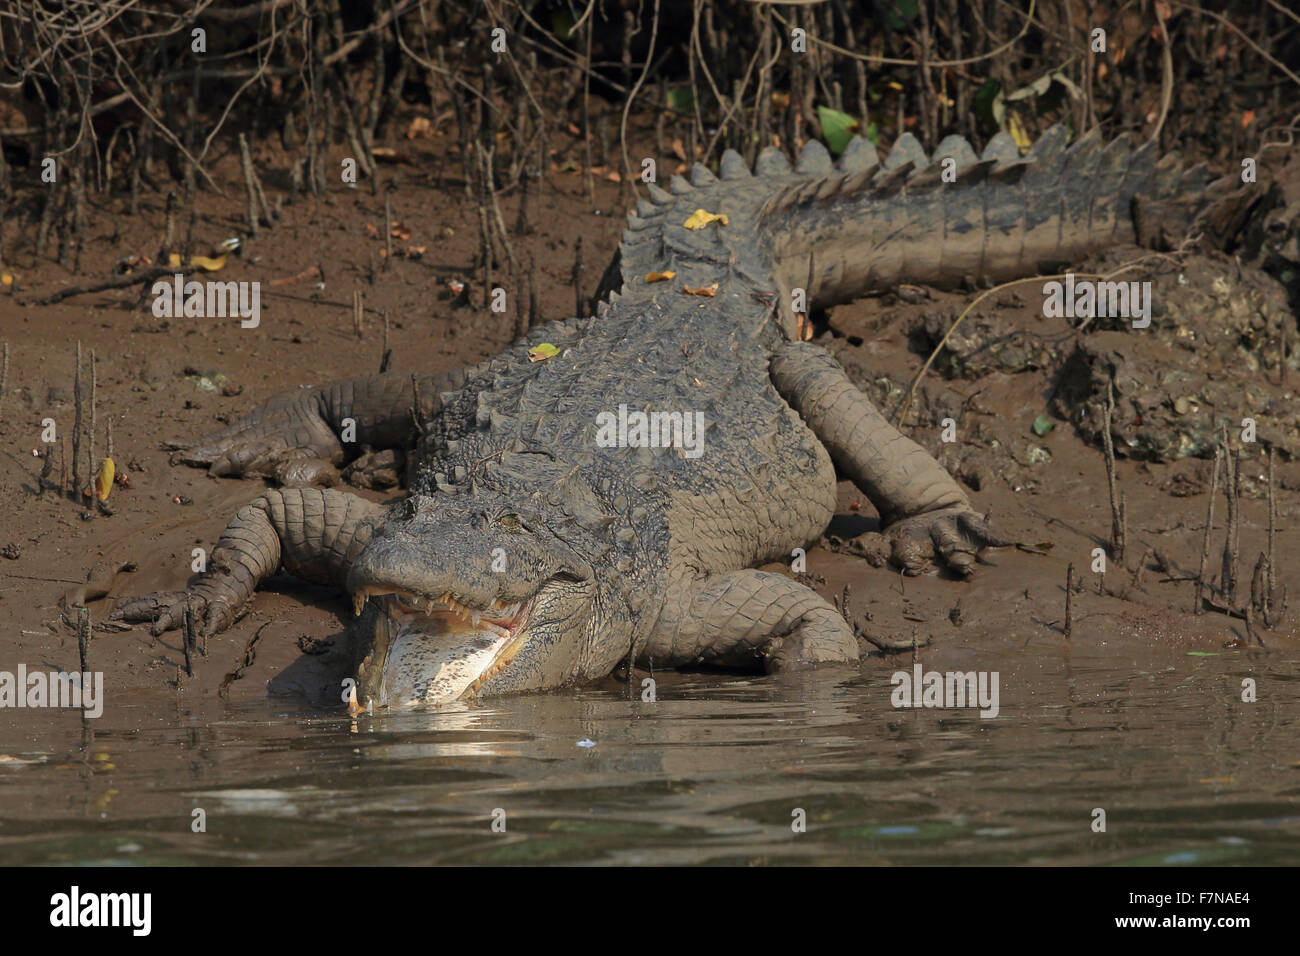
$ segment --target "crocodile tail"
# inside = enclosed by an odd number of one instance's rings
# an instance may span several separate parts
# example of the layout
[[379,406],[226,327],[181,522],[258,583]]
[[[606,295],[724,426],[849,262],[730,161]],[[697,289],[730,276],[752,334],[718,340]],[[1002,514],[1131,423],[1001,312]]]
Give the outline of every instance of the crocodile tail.
[[949,135],[929,157],[912,134],[902,135],[881,164],[874,145],[856,136],[833,167],[823,145],[810,141],[792,172],[778,152],[764,150],[757,171],[782,181],[760,208],[757,227],[768,238],[780,283],[786,290],[811,284],[808,297],[816,308],[909,283],[946,287],[1051,273],[1107,247],[1136,243],[1154,248],[1171,248],[1196,231],[1226,249],[1234,244],[1263,189],[1230,176],[1211,182],[1203,164],[1184,169],[1176,154],[1157,159],[1153,142],[1134,148],[1126,136],[1105,143],[1096,127],[1068,146],[1068,132],[1059,125],[1046,130],[1025,156],[1006,132],[997,134],[978,157],[966,139]]

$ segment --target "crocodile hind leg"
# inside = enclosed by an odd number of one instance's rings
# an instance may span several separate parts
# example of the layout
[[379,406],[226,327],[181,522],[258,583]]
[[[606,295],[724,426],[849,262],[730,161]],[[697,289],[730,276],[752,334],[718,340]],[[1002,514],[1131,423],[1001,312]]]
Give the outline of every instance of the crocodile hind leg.
[[153,635],[183,625],[187,602],[192,610],[197,635],[212,635],[230,626],[259,584],[282,569],[302,579],[344,587],[349,567],[370,538],[374,523],[384,512],[384,507],[348,492],[303,488],[269,491],[239,510],[226,528],[211,555],[208,569],[185,590],[158,592],[125,600],[110,614],[110,619],[153,622]]
[[672,589],[646,647],[642,648],[637,659],[667,666],[704,663],[732,666],[752,666],[759,663],[769,673],[824,663],[850,663],[859,660],[856,638],[842,616],[815,592],[783,575],[752,570],[740,570],[697,581],[683,581]]
[[973,574],[975,558],[981,549],[1012,544],[994,534],[954,479],[927,451],[895,429],[853,384],[830,352],[809,343],[790,343],[774,354],[770,368],[773,384],[825,446],[836,466],[862,490],[878,511],[890,537],[893,560],[910,573],[918,573],[936,559],[963,575]]
[[364,445],[380,448],[408,447],[414,443],[415,378],[420,394],[419,414],[423,422],[438,411],[441,393],[463,385],[465,370],[436,375],[415,375],[393,372],[339,381],[325,386],[280,393],[227,428],[190,442],[170,442],[165,446],[177,451],[173,461],[208,467],[212,475],[261,475],[283,477],[312,473],[303,463],[320,460],[336,466],[349,457],[340,436],[348,419],[355,423],[352,448],[358,450]]

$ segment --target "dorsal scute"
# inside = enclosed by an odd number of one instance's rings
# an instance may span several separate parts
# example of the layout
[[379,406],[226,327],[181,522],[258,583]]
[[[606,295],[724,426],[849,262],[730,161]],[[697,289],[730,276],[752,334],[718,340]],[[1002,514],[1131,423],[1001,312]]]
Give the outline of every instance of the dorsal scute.
[[691,181],[694,186],[704,186],[711,185],[717,182],[716,176],[702,163],[696,162],[691,169]]
[[805,143],[800,153],[796,166],[796,172],[809,176],[824,176],[832,170],[832,162],[830,154],[826,147],[818,140],[812,139]]
[[725,181],[748,178],[752,175],[742,156],[734,150],[728,149],[723,152],[720,163],[720,177]]
[[905,131],[895,142],[886,158],[884,165],[885,170],[891,171],[909,163],[912,169],[926,168],[929,164],[929,160],[919,140],[911,133]]
[[756,171],[759,176],[772,176],[789,174],[791,170],[788,159],[780,149],[774,146],[769,146],[762,149],[759,153],[756,164]]
[[858,173],[874,169],[879,166],[879,161],[876,146],[868,140],[862,136],[854,135],[847,145],[839,161],[840,168],[847,173]]
[[1000,131],[992,137],[986,145],[981,157],[985,160],[994,160],[998,166],[1004,166],[1019,162],[1021,158],[1021,152],[1013,137],[1007,131]]
[[663,189],[654,183],[649,183],[647,186],[651,201],[658,205],[665,205],[673,202],[673,196],[667,191]]
[[961,170],[973,165],[978,161],[978,157],[969,143],[962,137],[954,134],[944,138],[936,148],[931,158],[931,164],[936,165],[947,159],[954,160],[957,169]]

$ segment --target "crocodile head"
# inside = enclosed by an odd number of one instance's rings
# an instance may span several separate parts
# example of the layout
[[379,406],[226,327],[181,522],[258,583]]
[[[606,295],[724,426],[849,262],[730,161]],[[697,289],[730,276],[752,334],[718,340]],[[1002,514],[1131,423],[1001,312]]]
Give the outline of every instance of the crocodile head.
[[361,698],[377,707],[443,703],[472,697],[555,687],[608,673],[630,644],[630,628],[599,597],[599,571],[586,556],[582,528],[489,492],[442,496],[412,495],[393,510],[352,565],[347,582],[358,615],[370,600],[379,610],[366,656],[357,669]]

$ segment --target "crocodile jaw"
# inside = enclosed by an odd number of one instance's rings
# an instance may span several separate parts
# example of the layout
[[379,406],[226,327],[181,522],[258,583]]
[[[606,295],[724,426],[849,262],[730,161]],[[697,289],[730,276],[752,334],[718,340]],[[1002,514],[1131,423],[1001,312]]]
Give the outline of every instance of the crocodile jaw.
[[[372,651],[359,674],[365,698],[381,708],[441,704],[472,697],[486,681],[507,667],[526,641],[525,628],[532,602],[476,610],[445,594],[440,598],[422,597],[405,592],[392,592],[382,601],[386,617],[377,631]],[[358,608],[373,591],[353,596]]]

